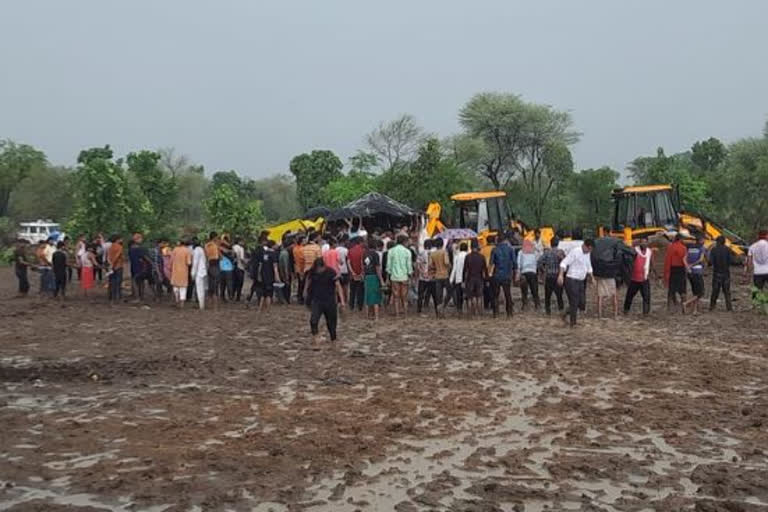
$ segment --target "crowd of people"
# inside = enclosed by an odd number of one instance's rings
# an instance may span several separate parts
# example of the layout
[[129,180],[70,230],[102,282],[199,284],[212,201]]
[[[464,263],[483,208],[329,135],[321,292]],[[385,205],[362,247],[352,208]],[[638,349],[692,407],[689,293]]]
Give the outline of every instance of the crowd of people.
[[[567,324],[576,325],[578,313],[586,310],[586,290],[589,283],[596,288],[598,317],[602,316],[605,301],[612,301],[614,317],[620,311],[616,284],[622,275],[618,267],[608,272],[593,268],[593,239],[561,241],[557,236],[546,244],[537,231],[533,240],[524,240],[516,230],[479,240],[453,240],[420,237],[418,231],[406,228],[369,232],[351,224],[335,230],[286,234],[279,245],[263,231],[255,247],[247,248],[242,239],[211,232],[204,241],[194,237],[174,241],[159,238],[148,244],[141,233],[134,233],[126,245],[121,235],[42,241],[31,249],[24,239],[18,241],[14,256],[19,295],[27,295],[30,289],[28,270],[39,272],[39,295],[64,300],[75,277],[84,296],[103,286],[110,304],[120,303],[128,290],[123,275],[125,265],[130,271],[130,298],[137,302],[170,300],[181,309],[192,300],[201,309],[239,303],[267,312],[274,302],[303,304],[311,309],[310,324],[312,335],[318,336],[320,319],[324,317],[331,341],[337,339],[338,306],[365,313],[373,321],[378,320],[383,307],[395,315],[407,316],[410,309],[421,315],[429,308],[437,318],[444,317],[449,306],[460,316],[475,318],[488,314],[497,317],[502,305],[508,318],[516,311],[511,287],[520,287],[521,310],[531,309],[550,315],[554,306]],[[705,293],[704,267],[712,266],[710,309],[714,309],[722,292],[727,310],[731,311],[731,252],[722,236],[708,249],[701,237],[686,245],[679,234],[666,250],[663,276],[655,276],[652,251],[646,238],[638,240],[623,279],[627,286],[623,310],[627,315],[638,292],[642,297],[642,313],[648,315],[651,309],[651,278],[662,279],[667,287],[669,309],[679,303],[682,313],[697,312]],[[752,272],[754,286],[762,290],[768,282],[768,231],[761,231],[757,242],[750,247],[744,272]],[[246,276],[251,280],[250,290],[245,294]],[[689,283],[693,296],[685,294]]]

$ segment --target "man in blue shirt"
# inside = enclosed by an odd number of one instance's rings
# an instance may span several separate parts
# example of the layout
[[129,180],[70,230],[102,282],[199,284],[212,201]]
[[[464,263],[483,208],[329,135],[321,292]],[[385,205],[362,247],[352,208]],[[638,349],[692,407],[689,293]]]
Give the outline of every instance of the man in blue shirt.
[[494,269],[492,281],[492,305],[494,318],[498,315],[498,306],[499,294],[500,288],[504,292],[507,317],[512,317],[514,308],[511,293],[511,286],[513,277],[516,270],[516,261],[514,248],[510,245],[508,237],[502,235],[501,242],[493,250],[491,256],[491,262]]

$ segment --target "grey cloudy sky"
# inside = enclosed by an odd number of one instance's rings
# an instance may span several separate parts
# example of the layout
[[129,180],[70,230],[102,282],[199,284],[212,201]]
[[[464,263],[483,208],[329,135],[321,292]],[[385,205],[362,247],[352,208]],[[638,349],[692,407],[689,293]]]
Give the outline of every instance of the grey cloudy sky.
[[713,136],[728,140],[760,133],[768,111],[768,2],[762,0],[563,0],[559,1],[467,0],[390,0],[383,2],[356,0],[257,1],[135,0],[128,2],[6,0],[0,10],[0,136],[41,147],[54,163],[73,164],[79,149],[109,143],[121,154],[135,149],[171,146],[212,170],[231,168],[255,177],[287,170],[290,157],[315,148],[333,149],[344,161],[363,145],[363,136],[381,121],[411,112],[425,128],[442,136],[458,131],[457,110],[477,91],[506,91],[571,111],[584,139],[573,149],[579,169],[607,164],[620,169],[638,154],[652,154],[660,144],[670,152],[686,149],[697,139]]

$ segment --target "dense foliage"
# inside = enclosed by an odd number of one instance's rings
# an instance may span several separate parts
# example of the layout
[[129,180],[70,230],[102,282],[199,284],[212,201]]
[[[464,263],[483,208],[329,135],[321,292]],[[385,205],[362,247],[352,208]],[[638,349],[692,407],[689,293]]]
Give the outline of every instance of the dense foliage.
[[[80,151],[75,169],[50,165],[41,150],[8,140],[0,141],[0,222],[5,238],[11,238],[16,222],[48,217],[65,225],[69,234],[142,230],[150,236],[175,236],[213,229],[253,237],[263,226],[298,217],[304,210],[317,206],[338,207],[370,191],[378,191],[416,208],[422,209],[431,201],[439,201],[450,216],[450,195],[463,191],[497,189],[508,190],[510,210],[527,223],[590,227],[610,221],[612,189],[619,186],[620,173],[607,167],[576,171],[570,149],[580,138],[569,112],[523,100],[520,96],[506,93],[483,93],[473,96],[459,111],[460,132],[441,139],[422,129],[413,116],[407,114],[380,124],[363,138],[367,145],[344,162],[330,150],[312,150],[293,157],[286,173],[253,180],[234,170],[220,171],[207,176],[203,167],[171,149],[141,150],[117,159],[109,145]],[[671,183],[678,187],[683,208],[710,216],[749,239],[768,224],[768,123],[762,135],[725,144],[713,136],[694,142],[688,151],[670,154],[660,147],[652,156],[638,156],[627,167],[624,181],[640,184]]]

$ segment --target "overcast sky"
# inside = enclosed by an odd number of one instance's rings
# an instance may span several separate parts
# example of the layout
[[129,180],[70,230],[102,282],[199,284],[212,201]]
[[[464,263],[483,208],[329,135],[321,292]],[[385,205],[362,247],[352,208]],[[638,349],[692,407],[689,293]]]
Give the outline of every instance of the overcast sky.
[[458,131],[457,111],[473,94],[482,91],[503,91],[572,111],[577,129],[585,135],[573,149],[578,169],[607,164],[621,170],[634,156],[653,153],[660,144],[670,153],[686,149],[696,140],[714,135],[727,141],[760,133],[768,112],[768,2],[761,0],[564,0],[560,1],[464,0],[351,0],[261,1],[133,0],[129,2],[5,0],[0,11],[0,136],[40,147],[57,164],[73,164],[79,149],[109,143],[121,154],[140,148],[174,147],[211,171],[230,168],[255,177],[286,171],[292,155],[315,149],[332,149],[344,160],[364,145],[363,137],[380,122],[410,112],[428,130],[444,136]]

